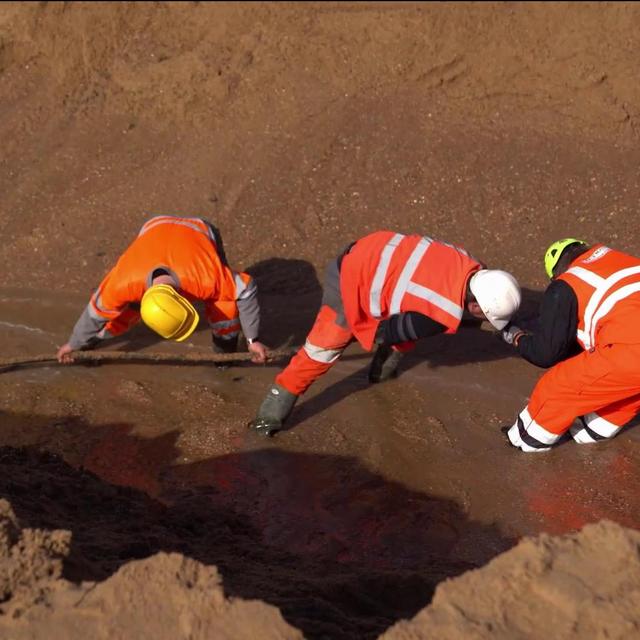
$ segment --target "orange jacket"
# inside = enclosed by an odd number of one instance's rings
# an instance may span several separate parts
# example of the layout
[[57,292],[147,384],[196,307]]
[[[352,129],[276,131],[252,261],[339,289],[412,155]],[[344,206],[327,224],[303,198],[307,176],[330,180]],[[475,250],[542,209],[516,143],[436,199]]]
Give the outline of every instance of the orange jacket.
[[412,311],[422,313],[447,327],[447,333],[456,333],[462,319],[467,280],[472,273],[481,268],[481,264],[459,247],[417,235],[404,235],[388,231],[378,231],[358,240],[342,261],[340,275],[341,295],[348,324],[361,345],[368,350],[372,348],[379,321],[401,312]]
[[558,278],[568,283],[575,292],[578,302],[578,320],[577,339],[581,346],[587,350],[600,345],[619,343],[640,344],[640,259],[598,244],[579,257],[571,264],[569,269]]
[[[149,220],[141,229],[137,237],[125,251],[94,293],[89,304],[89,314],[96,320],[111,321],[118,317],[129,304],[140,302],[145,291],[151,284],[153,272],[158,269],[166,270],[175,279],[179,292],[191,301],[198,300],[205,302],[206,315],[215,333],[222,335],[236,332],[240,329],[237,302],[246,290],[254,286],[249,274],[233,272],[219,253],[213,228],[203,219],[168,216],[158,216]],[[118,323],[110,323],[109,334],[116,335],[119,331],[114,329]]]

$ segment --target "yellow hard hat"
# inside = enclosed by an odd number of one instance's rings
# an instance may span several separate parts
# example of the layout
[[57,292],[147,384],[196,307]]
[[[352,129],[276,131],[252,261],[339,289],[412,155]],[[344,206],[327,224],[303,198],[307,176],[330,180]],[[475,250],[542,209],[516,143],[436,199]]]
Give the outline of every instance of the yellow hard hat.
[[544,261],[545,270],[549,278],[553,280],[553,271],[559,260],[565,248],[572,244],[586,244],[584,241],[573,238],[568,238],[554,242],[549,246],[545,254]]
[[146,325],[164,338],[178,341],[182,341],[189,337],[197,327],[199,320],[199,315],[191,303],[177,292],[172,286],[164,284],[158,284],[150,287],[145,293],[142,299],[140,309],[141,316]]

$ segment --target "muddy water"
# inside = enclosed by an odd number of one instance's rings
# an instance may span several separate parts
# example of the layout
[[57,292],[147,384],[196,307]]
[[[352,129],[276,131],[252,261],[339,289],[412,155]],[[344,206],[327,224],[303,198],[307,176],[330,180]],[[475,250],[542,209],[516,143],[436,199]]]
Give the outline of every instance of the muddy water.
[[[354,346],[296,408],[288,431],[267,442],[256,437],[245,426],[280,365],[217,367],[152,365],[48,366],[25,368],[0,375],[1,446],[56,453],[64,460],[64,487],[45,497],[28,489],[41,472],[38,461],[19,482],[5,465],[3,491],[29,524],[72,528],[78,540],[75,578],[102,577],[130,558],[173,547],[222,567],[232,592],[273,602],[310,637],[342,637],[331,625],[347,625],[345,633],[371,637],[398,618],[410,616],[427,602],[437,581],[485,562],[523,536],[543,531],[561,533],[605,517],[640,529],[637,490],[640,430],[632,428],[610,443],[581,448],[569,442],[546,454],[525,455],[509,448],[500,428],[514,421],[540,371],[515,357],[488,331],[465,327],[457,336],[432,339],[407,358],[399,379],[374,387],[366,383],[367,354]],[[61,344],[86,300],[1,289],[0,347],[6,356],[45,354]],[[110,347],[182,351],[208,348],[208,333],[201,329],[187,345],[160,344],[142,327]],[[103,509],[97,507],[95,535],[82,504],[124,486],[134,493],[118,494]],[[118,510],[136,503],[138,529],[126,529]],[[140,549],[141,529],[162,528]],[[178,513],[186,529],[173,529],[167,524]],[[92,489],[81,470],[95,474],[99,489]],[[154,520],[155,509],[169,510],[160,523]]]

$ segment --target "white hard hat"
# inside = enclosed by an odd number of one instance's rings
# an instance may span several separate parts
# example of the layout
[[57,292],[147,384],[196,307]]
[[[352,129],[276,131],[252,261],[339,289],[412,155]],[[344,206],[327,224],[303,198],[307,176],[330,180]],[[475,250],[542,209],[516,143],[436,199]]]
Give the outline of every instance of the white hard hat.
[[510,273],[500,270],[493,270],[483,269],[475,273],[471,278],[469,284],[470,290],[481,308],[487,319],[496,329],[501,330],[506,326],[513,315],[519,308],[521,301],[521,292],[517,281]]

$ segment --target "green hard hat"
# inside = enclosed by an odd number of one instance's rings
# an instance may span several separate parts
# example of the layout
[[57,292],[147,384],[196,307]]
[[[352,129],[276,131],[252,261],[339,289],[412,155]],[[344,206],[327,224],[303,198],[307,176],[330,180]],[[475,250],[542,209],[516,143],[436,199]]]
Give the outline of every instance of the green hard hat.
[[549,246],[545,253],[544,262],[545,270],[549,278],[553,280],[553,271],[559,260],[563,252],[569,245],[576,244],[587,244],[582,240],[571,238],[567,238],[555,242]]

